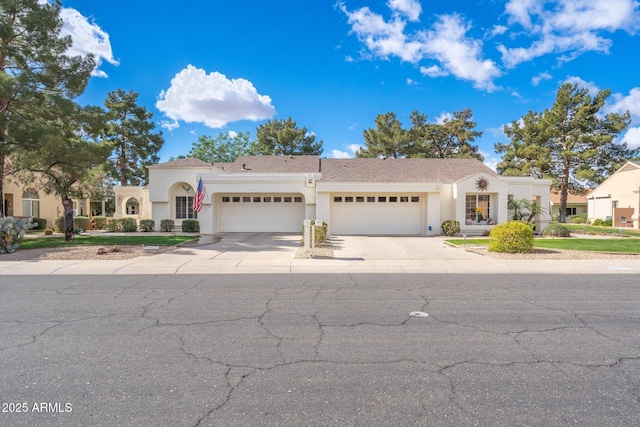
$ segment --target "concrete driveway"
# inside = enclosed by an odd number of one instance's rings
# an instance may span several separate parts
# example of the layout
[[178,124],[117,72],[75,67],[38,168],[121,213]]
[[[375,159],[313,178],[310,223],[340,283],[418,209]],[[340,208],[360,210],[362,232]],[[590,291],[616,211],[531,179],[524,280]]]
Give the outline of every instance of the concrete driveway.
[[565,274],[613,273],[618,274],[640,274],[640,259],[564,260],[519,260],[499,259],[448,246],[443,237],[405,236],[331,236],[334,257],[330,259],[298,259],[295,254],[301,249],[300,234],[266,233],[227,233],[216,236],[205,236],[198,245],[180,247],[165,253],[122,260],[62,260],[5,261],[0,258],[0,275],[33,274],[47,275],[52,274],[208,274],[331,273],[457,273],[480,274],[513,273],[538,273],[552,271]]

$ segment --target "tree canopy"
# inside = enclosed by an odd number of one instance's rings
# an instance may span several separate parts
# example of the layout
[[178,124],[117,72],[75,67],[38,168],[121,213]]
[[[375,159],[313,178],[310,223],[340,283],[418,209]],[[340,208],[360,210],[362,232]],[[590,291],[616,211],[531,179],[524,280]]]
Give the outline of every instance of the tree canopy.
[[[24,127],[31,128],[30,132],[35,132],[34,127],[43,123],[26,118],[39,117],[46,114],[44,106],[52,104],[44,98],[59,99],[53,103],[59,107],[64,99],[70,99],[82,93],[95,64],[92,57],[69,57],[64,54],[71,43],[70,37],[60,37],[61,21],[59,17],[60,6],[59,1],[53,4],[36,0],[0,0],[0,200],[3,200],[2,179],[5,175],[3,159],[17,149],[26,149],[35,147],[38,140],[20,139],[15,136],[25,133]],[[0,215],[4,214],[3,210],[4,206],[0,202]],[[41,131],[46,134],[46,128]]]
[[234,134],[232,137],[228,132],[224,133],[220,132],[216,138],[205,135],[199,137],[197,141],[193,143],[190,151],[186,157],[193,157],[210,163],[221,162],[233,162],[237,157],[252,154],[255,142],[250,142],[250,132]]
[[298,128],[297,123],[290,118],[283,120],[269,120],[266,124],[260,125],[257,129],[257,141],[252,151],[254,154],[273,155],[321,155],[323,150],[323,141],[321,140],[316,142],[316,136],[308,131],[306,127]]
[[417,111],[413,111],[410,116],[412,125],[410,129],[404,129],[401,123],[393,112],[378,115],[375,121],[376,127],[367,129],[363,133],[365,142],[365,146],[356,153],[357,157],[376,157],[380,156],[389,157],[450,158],[476,158],[482,161],[484,157],[478,152],[478,147],[471,143],[483,133],[475,130],[476,123],[472,121],[472,114],[470,108],[452,113],[452,118],[447,118],[440,122],[432,123],[428,122],[427,116]]
[[148,112],[145,107],[137,105],[137,99],[139,94],[133,91],[125,92],[122,88],[109,93],[105,101],[105,106],[107,110],[107,122],[105,134],[105,139],[110,142],[113,148],[114,161],[107,165],[108,171],[112,177],[122,185],[146,185],[148,181],[148,171],[146,166],[157,163],[159,159],[158,153],[164,143],[164,139],[161,132],[154,133],[155,124],[151,121],[152,113]]
[[630,120],[630,113],[621,114],[611,113],[603,116],[600,112],[610,94],[610,90],[602,90],[592,97],[587,88],[580,88],[575,84],[566,83],[559,88],[553,107],[541,113],[529,112],[520,120],[505,126],[504,132],[512,141],[506,144],[496,143],[495,148],[497,153],[503,153],[502,161],[497,166],[498,172],[504,175],[531,175],[538,177],[550,178],[553,182],[553,188],[558,190],[561,196],[560,221],[566,221],[566,206],[568,194],[584,194],[587,188],[596,186],[616,170],[627,160],[638,155],[638,149],[634,150],[629,149],[626,143],[616,143],[615,138],[629,126]]
[[104,127],[104,111],[98,107],[81,107],[73,103],[56,104],[50,99],[46,103],[48,115],[36,115],[29,117],[35,125],[27,136],[38,143],[38,150],[26,150],[21,148],[14,151],[13,156],[16,166],[20,171],[18,176],[23,183],[35,182],[47,193],[53,193],[60,196],[64,208],[65,224],[65,240],[73,240],[73,207],[72,198],[99,198],[104,188],[105,174],[103,168],[112,147],[99,139]]

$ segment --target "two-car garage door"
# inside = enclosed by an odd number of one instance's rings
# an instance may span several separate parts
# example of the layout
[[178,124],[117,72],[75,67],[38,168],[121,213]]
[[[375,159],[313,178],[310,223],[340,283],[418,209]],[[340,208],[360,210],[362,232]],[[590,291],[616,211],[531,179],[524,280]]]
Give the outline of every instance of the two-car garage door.
[[330,226],[332,234],[375,235],[393,234],[398,235],[417,235],[422,234],[422,228],[423,196],[416,194],[393,193],[385,194],[331,194]]
[[305,214],[305,205],[303,196],[299,194],[229,194],[218,196],[218,209],[219,228],[220,232],[300,232]]

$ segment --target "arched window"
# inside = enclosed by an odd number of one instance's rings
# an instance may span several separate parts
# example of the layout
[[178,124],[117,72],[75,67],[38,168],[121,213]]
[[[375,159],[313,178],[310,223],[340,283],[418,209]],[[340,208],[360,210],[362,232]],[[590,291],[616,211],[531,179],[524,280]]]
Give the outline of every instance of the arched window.
[[140,209],[138,200],[135,198],[131,198],[127,200],[126,205],[126,214],[129,215],[135,215],[140,214]]
[[22,216],[40,217],[39,206],[39,196],[37,192],[33,189],[29,188],[24,191],[22,195]]

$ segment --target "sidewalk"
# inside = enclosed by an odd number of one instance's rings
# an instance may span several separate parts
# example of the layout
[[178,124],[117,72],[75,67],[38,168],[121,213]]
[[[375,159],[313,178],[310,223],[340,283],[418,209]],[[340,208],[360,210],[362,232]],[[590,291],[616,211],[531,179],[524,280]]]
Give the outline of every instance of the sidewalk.
[[213,243],[217,238],[206,235],[198,246],[180,247],[165,253],[124,260],[88,260],[62,261],[56,260],[0,261],[0,275],[52,275],[179,274],[277,274],[368,273],[495,274],[543,273],[566,274],[640,274],[640,259],[540,260],[510,260],[493,258],[446,245],[441,237],[393,237],[339,236],[334,242],[334,259],[296,259],[300,236],[275,234],[236,234],[223,236],[222,240]]

